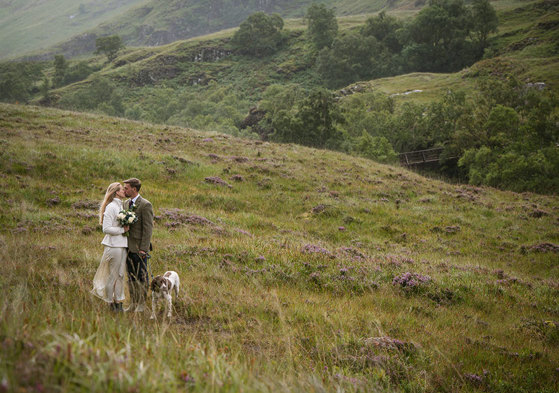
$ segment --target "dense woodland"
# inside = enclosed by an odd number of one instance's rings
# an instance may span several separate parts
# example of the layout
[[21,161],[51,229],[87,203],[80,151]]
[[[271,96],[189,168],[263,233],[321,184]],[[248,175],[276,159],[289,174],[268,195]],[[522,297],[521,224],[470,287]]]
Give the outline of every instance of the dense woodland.
[[[206,42],[210,59],[185,61],[179,50],[170,57],[160,56],[143,63],[132,60],[136,52],[125,50],[119,36],[98,38],[96,60],[72,61],[58,54],[52,62],[2,63],[1,68],[1,100],[6,101],[32,102],[75,110],[92,111],[139,120],[229,133],[233,135],[337,150],[387,163],[396,163],[400,152],[443,147],[439,172],[447,176],[465,179],[473,184],[482,184],[519,191],[559,192],[559,136],[557,95],[551,89],[521,80],[502,58],[494,58],[497,46],[490,36],[498,30],[499,18],[488,0],[476,0],[467,4],[462,0],[432,0],[415,16],[403,21],[383,12],[369,18],[360,26],[340,30],[333,8],[313,3],[306,11],[304,31],[284,29],[284,21],[279,15],[260,12],[250,15],[231,36]],[[416,72],[457,72],[483,59],[487,67],[475,65],[464,77],[472,79],[475,87],[472,91],[449,90],[430,103],[399,102],[393,97],[376,90],[362,89],[356,82]],[[546,1],[538,6],[550,12],[557,7]],[[556,46],[550,55],[557,55]]]

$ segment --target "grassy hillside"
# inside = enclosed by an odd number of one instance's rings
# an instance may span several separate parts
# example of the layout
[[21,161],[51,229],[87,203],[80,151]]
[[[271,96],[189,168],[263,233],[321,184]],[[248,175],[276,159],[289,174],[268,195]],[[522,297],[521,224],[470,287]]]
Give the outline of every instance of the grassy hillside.
[[[29,54],[31,58],[40,59],[50,58],[55,54],[62,53],[69,57],[94,51],[96,37],[116,34],[120,35],[128,46],[155,46],[219,31],[237,26],[251,14],[258,11],[280,14],[283,18],[302,18],[308,7],[312,4],[311,0],[288,1],[282,0],[259,1],[249,0],[241,0],[230,2],[218,0],[198,0],[194,1],[176,0],[151,0],[137,1],[133,2],[137,6],[111,18],[97,19],[88,23],[87,28],[82,30],[79,35],[70,34],[50,41],[48,46],[36,47],[41,49]],[[388,2],[384,0],[367,1],[359,0],[327,0],[319,2],[335,8],[338,16],[367,14],[384,9],[402,7],[406,9],[421,7],[419,3],[417,7],[409,0],[394,1]],[[21,47],[20,55],[29,48]]]
[[[559,37],[559,5],[554,1],[492,2],[499,15],[499,29],[487,51],[486,59],[461,72],[450,74],[415,73],[362,83],[363,88],[378,89],[389,94],[398,94],[398,99],[404,101],[409,100],[421,102],[428,102],[440,96],[449,89],[471,90],[477,77],[485,75],[503,76],[513,75],[526,82],[544,82],[550,90],[559,90],[559,74],[557,70],[559,59],[557,44]],[[420,93],[400,94],[421,89]]]
[[102,22],[111,19],[117,15],[123,13],[144,0],[112,0],[108,1],[86,0],[75,1],[71,0],[54,0],[46,1],[16,0],[18,1],[0,1],[0,59],[20,57],[25,53],[44,49],[73,36],[81,36],[81,38],[76,37],[77,42],[83,42],[82,33],[97,26]]
[[[152,94],[149,89],[168,86],[174,90],[166,95],[170,101],[185,91],[211,90],[216,86],[227,86],[229,91],[236,92],[252,103],[245,106],[253,105],[260,99],[262,91],[271,84],[295,83],[307,87],[319,84],[314,68],[314,59],[303,34],[305,26],[300,20],[292,20],[285,23],[289,36],[285,47],[274,55],[262,59],[231,55],[229,41],[233,31],[227,30],[207,36],[151,48],[131,48],[112,64],[108,64],[98,74],[108,77],[119,84],[127,105],[138,102],[138,96],[146,97]],[[559,56],[555,45],[559,37],[557,5],[553,2],[537,1],[509,1],[493,3],[499,12],[499,32],[492,37],[488,58],[460,72],[449,74],[417,73],[360,82],[361,92],[379,90],[392,95],[403,101],[429,102],[439,98],[450,89],[474,90],[478,75],[513,75],[526,82],[544,82],[553,90],[559,89],[559,74],[555,71]],[[362,25],[367,17],[363,15],[339,19],[340,29],[346,29]],[[88,81],[54,91],[54,98],[87,87]],[[403,18],[408,15],[405,9],[391,12],[391,14]],[[415,90],[422,90],[412,94],[402,94]],[[211,80],[216,84],[207,86]]]
[[[4,391],[119,391],[150,392],[287,391],[408,392],[433,391],[552,392],[558,391],[559,331],[558,198],[449,184],[420,177],[412,172],[333,152],[233,138],[228,135],[34,107],[0,104],[0,191],[4,205],[0,215],[1,230],[0,299],[0,383]],[[170,320],[149,321],[148,315],[114,315],[88,294],[102,251],[96,208],[108,183],[132,176],[143,179],[142,195],[152,201],[156,215],[151,270],[155,275],[171,268],[180,274],[183,291],[174,303],[176,315]]]

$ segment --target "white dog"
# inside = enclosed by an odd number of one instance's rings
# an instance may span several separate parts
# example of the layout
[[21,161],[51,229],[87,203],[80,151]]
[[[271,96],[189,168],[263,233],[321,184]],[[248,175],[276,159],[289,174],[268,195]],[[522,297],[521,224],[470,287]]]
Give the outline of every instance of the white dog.
[[150,319],[156,319],[156,303],[161,299],[166,299],[166,311],[167,317],[171,317],[172,313],[172,299],[171,292],[175,290],[175,297],[178,297],[180,282],[178,274],[173,271],[168,271],[162,276],[155,276],[151,283],[152,297],[152,314]]

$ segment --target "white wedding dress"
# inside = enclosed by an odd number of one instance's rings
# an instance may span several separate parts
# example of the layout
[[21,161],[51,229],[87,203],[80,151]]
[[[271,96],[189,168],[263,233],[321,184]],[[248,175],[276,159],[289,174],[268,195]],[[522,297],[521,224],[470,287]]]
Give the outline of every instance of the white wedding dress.
[[115,198],[112,202],[107,205],[103,217],[103,232],[106,234],[102,242],[105,247],[101,261],[93,280],[93,287],[91,293],[108,303],[121,302],[125,299],[124,292],[124,279],[126,272],[126,260],[127,254],[128,238],[123,235],[124,231],[123,227],[119,225],[117,218],[118,213],[122,210],[122,200]]

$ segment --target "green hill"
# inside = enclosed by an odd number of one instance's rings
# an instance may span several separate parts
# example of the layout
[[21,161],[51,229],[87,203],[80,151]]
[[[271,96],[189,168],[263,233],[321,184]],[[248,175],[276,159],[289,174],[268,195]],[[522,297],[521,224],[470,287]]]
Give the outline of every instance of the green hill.
[[[558,387],[559,335],[558,198],[444,183],[401,169],[338,153],[292,145],[238,139],[228,135],[29,106],[0,104],[0,193],[2,197],[1,225],[0,304],[0,383],[4,391],[138,391],[255,392],[302,391],[394,392],[427,391],[556,392]],[[174,317],[153,322],[146,315],[114,315],[88,293],[103,250],[96,209],[109,183],[133,176],[143,180],[142,195],[154,203],[156,218],[151,265],[153,275],[172,269],[180,274],[182,292],[174,303]]]
[[[400,24],[407,11],[399,11],[368,18],[364,15],[338,18],[339,31],[331,49],[317,51],[301,20],[288,20],[273,51],[266,55],[246,55],[232,38],[237,30],[233,29],[157,47],[126,48],[111,62],[100,56],[80,61],[71,61],[63,67],[63,78],[59,74],[61,65],[29,63],[0,63],[3,99],[13,102],[21,101],[73,110],[89,111],[143,121],[226,133],[247,138],[299,143],[316,147],[324,147],[390,163],[397,161],[397,153],[427,149],[434,147],[443,149],[437,173],[461,181],[520,191],[555,193],[559,190],[558,111],[557,42],[559,38],[557,4],[549,1],[513,2],[497,3],[500,31],[488,37],[483,59],[461,70],[455,66],[464,62],[448,56],[446,67],[459,71],[454,73],[414,72],[392,77],[359,81],[354,72],[374,78],[368,69],[375,68],[379,75],[395,75],[407,70],[406,60],[418,60],[409,54],[428,45],[402,39],[400,52],[388,53],[381,39],[363,35],[364,26],[383,18],[400,27],[395,33],[409,35],[416,19]],[[475,49],[479,59],[481,52],[472,39],[464,38],[451,52],[469,59]],[[323,87],[341,86],[347,80],[357,81],[340,89],[328,91]],[[364,53],[361,58],[351,57],[352,53]],[[321,108],[326,108],[327,116],[320,116]],[[375,45],[361,48],[364,41]],[[29,80],[29,75],[35,75],[35,82]],[[440,2],[447,8],[450,2]],[[336,79],[343,72],[344,79]],[[327,69],[333,63],[337,68]]]
[[[280,84],[296,83],[304,87],[315,86],[320,83],[315,74],[315,60],[304,35],[304,25],[298,20],[286,20],[287,42],[282,49],[275,54],[262,59],[243,56],[235,56],[230,45],[230,38],[235,30],[227,30],[210,35],[156,47],[142,48],[130,48],[112,63],[108,63],[98,74],[108,78],[117,83],[122,92],[126,106],[138,102],[138,96],[150,96],[150,90],[165,87],[173,88],[167,95],[169,102],[185,91],[209,90],[226,86],[228,90],[239,94],[250,102],[244,106],[254,105],[268,86],[275,83]],[[500,24],[498,33],[492,37],[488,58],[460,72],[448,74],[432,73],[416,73],[359,82],[363,91],[378,90],[394,95],[398,101],[429,102],[441,97],[448,89],[462,89],[468,91],[474,89],[477,77],[481,75],[512,75],[526,82],[544,82],[553,91],[559,87],[556,67],[558,56],[555,44],[558,38],[556,4],[544,1],[493,3],[499,11]],[[340,27],[343,31],[363,25],[366,15],[338,19]],[[61,97],[84,88],[89,84],[89,80],[53,92],[55,103]],[[402,10],[390,12],[401,19],[409,14]],[[94,58],[91,63],[103,65],[101,58]],[[421,90],[420,94],[400,94],[414,90]]]
[[[61,41],[65,41],[76,35],[75,41],[83,43],[87,38],[86,31],[96,27],[101,23],[125,12],[145,0],[112,0],[108,1],[82,0],[78,2],[71,0],[54,0],[46,1],[18,0],[16,1],[0,1],[0,59],[21,57],[26,53],[45,49]],[[95,48],[93,38],[93,49]]]
[[[128,7],[125,11],[116,15],[117,8],[111,15],[95,15],[97,19],[89,19],[92,14],[84,14],[82,19],[87,20],[87,25],[82,25],[82,30],[77,35],[71,30],[61,39],[59,34],[46,45],[44,40],[32,48],[21,46],[18,58],[30,49],[38,49],[26,57],[36,59],[49,59],[55,54],[63,54],[70,57],[92,52],[95,48],[95,38],[103,36],[116,34],[121,36],[127,45],[136,46],[156,46],[207,34],[238,26],[244,20],[251,14],[258,11],[269,13],[277,13],[285,18],[302,18],[313,0],[288,1],[282,0],[257,1],[253,0],[226,1],[220,0],[197,0],[193,1],[177,0],[150,0],[138,1],[128,0],[135,7]],[[379,11],[380,9],[417,8],[408,0],[396,1],[376,0],[372,1],[354,0],[327,0],[320,2],[336,9],[336,14],[340,16],[365,14]],[[34,31],[35,26],[27,26],[27,36],[17,37],[25,42],[33,40],[29,35],[29,30]],[[12,47],[16,49],[17,41],[13,40]],[[57,31],[63,26],[52,26]],[[38,34],[44,34],[42,29]]]
[[[314,59],[304,36],[304,25],[299,20],[287,20],[286,24],[287,42],[279,52],[263,59],[244,56],[234,56],[229,42],[234,30],[226,30],[219,33],[156,47],[144,48],[130,48],[112,63],[107,64],[98,74],[109,78],[118,84],[126,101],[138,103],[138,95],[150,95],[144,89],[171,87],[170,100],[182,92],[190,90],[211,90],[210,82],[214,82],[215,87],[227,86],[230,91],[236,92],[249,100],[252,106],[270,84],[296,83],[306,87],[315,86],[320,83],[315,76]],[[470,92],[475,86],[476,77],[483,75],[512,75],[526,82],[544,82],[552,91],[559,88],[558,75],[556,67],[558,57],[556,43],[558,38],[556,5],[552,2],[540,1],[516,2],[494,3],[499,12],[500,24],[498,33],[492,37],[488,58],[460,72],[451,74],[429,73],[417,73],[359,82],[364,90],[379,90],[389,94],[394,94],[397,100],[427,102],[437,99],[450,89],[463,89]],[[361,26],[367,18],[363,16],[339,18],[340,29],[345,30]],[[81,89],[90,82],[86,81],[53,92],[54,97]],[[402,17],[408,14],[402,11],[394,11],[390,14]],[[414,90],[421,90],[420,94],[400,94]],[[93,63],[101,64],[98,57]]]
[[472,84],[477,77],[485,75],[504,76],[515,76],[526,82],[545,82],[548,88],[555,91],[559,90],[559,74],[556,69],[559,58],[557,43],[559,36],[558,4],[551,1],[514,3],[498,2],[492,3],[499,12],[499,31],[493,38],[486,59],[461,72],[449,74],[423,73],[410,74],[366,82],[365,86],[383,91],[389,94],[395,94],[421,89],[421,94],[398,95],[398,99],[404,101],[418,101],[429,102],[449,89],[460,89],[471,90]]

